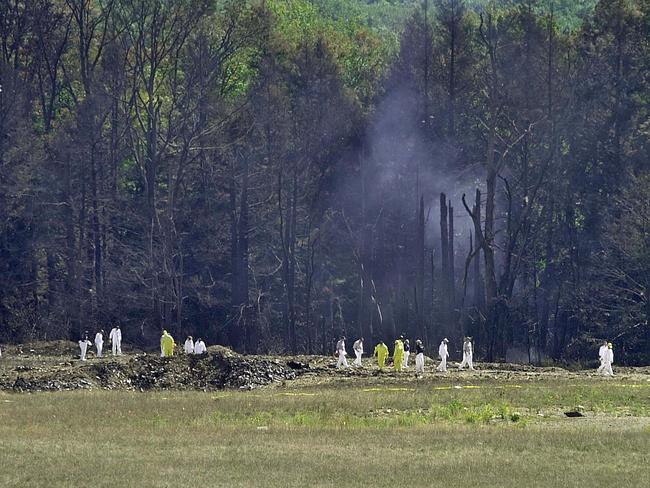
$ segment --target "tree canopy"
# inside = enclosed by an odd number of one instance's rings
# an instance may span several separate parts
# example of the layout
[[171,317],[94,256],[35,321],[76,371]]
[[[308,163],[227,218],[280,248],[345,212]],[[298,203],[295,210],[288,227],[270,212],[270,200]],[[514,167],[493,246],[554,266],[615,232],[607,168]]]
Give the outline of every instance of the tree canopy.
[[534,359],[580,360],[593,354],[593,345],[604,337],[617,343],[618,358],[631,363],[650,360],[650,185],[648,101],[650,3],[646,0],[213,0],[168,2],[160,0],[0,0],[0,340],[77,337],[82,331],[121,323],[126,339],[143,345],[155,344],[161,329],[202,336],[246,352],[283,351],[329,352],[339,334],[357,335],[373,341],[405,333],[433,346],[443,337],[474,336],[478,355],[505,359],[521,350]]

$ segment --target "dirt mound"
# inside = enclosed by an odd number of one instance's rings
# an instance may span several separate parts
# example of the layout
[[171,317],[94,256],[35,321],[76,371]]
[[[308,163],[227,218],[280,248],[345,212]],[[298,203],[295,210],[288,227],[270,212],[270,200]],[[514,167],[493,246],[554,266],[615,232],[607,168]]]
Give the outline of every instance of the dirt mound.
[[[213,390],[227,388],[250,389],[295,378],[300,373],[309,370],[309,365],[290,360],[270,359],[257,356],[241,356],[226,348],[213,346],[204,355],[179,355],[169,358],[163,358],[148,353],[90,360],[86,362],[72,361],[44,364],[33,361],[24,361],[9,370],[0,370],[0,389],[22,392],[101,388],[108,389],[130,389],[137,390],[170,389]],[[66,345],[51,345],[49,350],[62,351],[65,358],[70,352]]]
[[79,352],[79,347],[77,343],[71,341],[59,340],[54,341],[40,341],[31,343],[15,345],[8,345],[3,347],[3,351],[10,355],[18,356],[23,355],[59,356],[78,356]]
[[568,372],[565,368],[555,366],[549,367],[543,367],[526,364],[504,363],[492,363],[482,362],[478,368],[479,369],[487,369],[497,371],[522,372],[538,372],[557,373]]
[[[381,377],[389,381],[408,381],[414,377],[404,373],[393,373],[389,364],[383,372],[378,371],[374,362],[365,361],[365,368],[335,369],[335,358],[326,356],[261,356],[241,355],[221,346],[212,346],[201,356],[180,354],[171,358],[160,358],[158,353],[128,352],[122,356],[97,358],[90,353],[88,362],[78,361],[78,344],[67,341],[52,341],[5,347],[0,361],[0,390],[22,392],[91,389],[164,390],[217,390],[227,388],[252,389],[301,377],[301,382],[312,386],[351,377],[359,379]],[[540,367],[502,363],[478,363],[476,372],[457,372],[458,363],[450,362],[448,377],[463,379],[469,375],[478,378],[533,380],[546,376],[594,375],[596,370],[572,371],[557,367]],[[650,374],[650,367],[638,368],[620,368],[615,366],[615,374],[630,378]],[[428,358],[427,375],[440,375],[434,371],[436,362]]]
[[614,366],[615,373],[630,374],[643,374],[650,375],[650,366],[630,367],[619,367],[615,365]]

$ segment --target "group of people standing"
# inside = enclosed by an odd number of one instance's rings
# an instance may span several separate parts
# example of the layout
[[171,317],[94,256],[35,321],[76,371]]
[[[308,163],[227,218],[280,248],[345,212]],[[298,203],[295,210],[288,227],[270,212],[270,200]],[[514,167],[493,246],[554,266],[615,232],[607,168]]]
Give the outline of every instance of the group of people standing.
[[[393,355],[393,369],[398,372],[409,367],[409,359],[411,351],[410,341],[402,336],[395,340]],[[465,366],[474,371],[472,337],[465,337],[463,345],[463,359],[460,365],[461,371]],[[415,342],[415,374],[424,374],[425,359],[423,342],[418,338]],[[373,357],[377,357],[378,367],[382,371],[389,355],[389,349],[384,342],[380,341],[374,348]],[[345,343],[346,338],[342,336],[337,343],[335,354],[338,358],[336,368],[349,367],[346,357],[347,353]],[[438,351],[440,362],[436,371],[447,372],[448,344],[448,339],[444,338],[440,344]],[[360,338],[353,343],[353,350],[355,354],[354,366],[362,367],[361,359],[364,352],[363,345],[364,339]]]
[[206,346],[203,340],[199,338],[194,342],[192,336],[188,336],[184,344],[184,352],[187,354],[204,354],[207,350]]
[[[409,361],[411,350],[410,341],[402,336],[395,340],[393,354],[393,369],[398,372],[409,367]],[[597,372],[606,376],[614,376],[612,366],[614,359],[612,342],[604,341],[599,349],[599,355],[600,365]],[[465,337],[462,348],[463,358],[459,366],[460,371],[466,367],[474,371],[473,360],[473,348],[472,337]],[[200,337],[195,342],[191,336],[187,336],[183,349],[186,354],[202,354],[208,351],[204,342]],[[176,345],[173,337],[164,329],[160,341],[161,357],[172,357]],[[122,333],[119,324],[111,329],[108,339],[112,347],[112,356],[121,355]],[[425,358],[423,342],[418,338],[415,342],[415,370],[416,374],[424,373]],[[447,372],[447,360],[449,356],[448,346],[449,340],[445,337],[439,345],[438,354],[440,361],[436,369],[440,372]],[[345,342],[346,337],[342,336],[336,345],[337,368],[349,367]],[[377,363],[380,370],[384,368],[390,351],[384,342],[380,341],[374,348],[373,357],[377,357]],[[355,354],[354,366],[362,368],[362,357],[364,353],[364,341],[363,337],[353,342],[353,350]],[[80,349],[80,361],[86,361],[88,348],[92,346],[87,330],[82,339],[78,341]],[[97,358],[103,357],[104,331],[100,330],[95,335],[94,342]]]
[[[108,339],[112,347],[112,356],[122,355],[122,334],[120,326],[117,325],[111,329]],[[203,340],[199,337],[195,343],[192,337],[188,336],[184,345],[184,352],[187,354],[202,354],[206,352],[207,348]],[[173,337],[164,329],[160,340],[161,352],[161,357],[169,357],[173,356],[175,344]],[[93,345],[89,339],[88,331],[86,331],[83,336],[78,342],[80,349],[80,361],[87,361],[87,356],[88,348]],[[103,357],[104,330],[100,330],[95,334],[94,343],[96,350],[96,356],[99,358]]]
[[[111,329],[108,339],[112,346],[112,354],[113,356],[122,354],[121,348],[122,338],[121,330],[119,325],[117,325]],[[88,347],[93,345],[92,344],[89,339],[87,330],[83,337],[79,342],[80,352],[80,358],[83,362],[87,360],[87,355]],[[95,334],[94,342],[97,357],[103,357],[103,348],[105,331],[100,330]]]
[[[183,347],[184,354],[203,354],[208,351],[203,339],[199,338],[195,342],[191,336],[187,336],[186,340]],[[165,330],[163,330],[160,343],[161,351],[161,357],[169,357],[173,356],[176,344],[172,336]]]
[[[473,360],[473,350],[472,337],[468,336],[464,338],[462,349],[463,357],[458,369],[463,370],[466,366],[470,370],[474,371]],[[449,339],[444,338],[439,346],[438,353],[441,361],[437,368],[438,371],[443,372],[447,372],[447,358],[449,357],[448,348]]]

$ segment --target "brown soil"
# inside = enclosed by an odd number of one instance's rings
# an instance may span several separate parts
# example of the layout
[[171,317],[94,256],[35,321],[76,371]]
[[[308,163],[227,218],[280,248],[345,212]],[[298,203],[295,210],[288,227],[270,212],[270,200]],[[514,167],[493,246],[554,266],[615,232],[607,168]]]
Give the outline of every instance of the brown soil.
[[161,358],[156,354],[133,351],[114,357],[110,355],[99,359],[89,352],[88,361],[78,361],[78,346],[74,342],[56,341],[14,346],[3,348],[3,355],[0,359],[0,390],[11,390],[21,392],[83,389],[97,388],[142,390],[159,389],[170,389],[213,390],[227,388],[252,388],[293,379],[302,371],[307,370],[309,366],[292,362],[290,358],[274,359],[255,356],[242,356],[220,346],[210,347],[204,355],[179,355],[169,358]]
[[[241,355],[221,346],[211,346],[206,354],[198,356],[181,354],[170,358],[162,358],[156,353],[139,351],[125,347],[125,355],[112,357],[107,346],[108,357],[98,358],[93,355],[94,348],[89,348],[88,361],[78,361],[79,349],[77,343],[66,341],[52,341],[2,347],[0,362],[0,390],[21,392],[90,389],[94,388],[139,390],[166,389],[189,390],[217,390],[227,388],[250,389],[299,379],[298,384],[314,386],[332,381],[342,381],[367,377],[378,383],[400,381],[406,384],[416,381],[413,365],[406,372],[394,373],[389,367],[380,373],[374,362],[364,359],[364,368],[336,369],[334,357],[318,356],[265,356]],[[435,372],[434,361],[428,358],[426,376],[446,378],[462,383],[486,379],[532,381],[551,376],[583,378],[596,375],[594,370],[569,371],[562,368],[496,363],[480,363],[474,372],[458,372],[456,363],[449,363],[449,372],[445,376]],[[615,368],[618,376],[634,380],[649,381],[650,368]]]

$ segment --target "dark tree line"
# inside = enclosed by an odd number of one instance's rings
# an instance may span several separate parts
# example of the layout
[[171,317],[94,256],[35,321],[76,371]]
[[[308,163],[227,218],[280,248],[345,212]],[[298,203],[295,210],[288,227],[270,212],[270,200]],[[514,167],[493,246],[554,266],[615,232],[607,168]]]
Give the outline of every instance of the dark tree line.
[[614,340],[620,358],[631,363],[650,360],[650,183],[648,101],[650,3],[646,0],[602,0],[574,28],[567,28],[564,2],[533,0],[469,3],[459,0],[414,1],[404,22],[387,14],[382,22],[333,16],[327,0],[183,1],[135,0],[1,0],[0,9],[0,339],[14,341],[77,336],[81,331],[121,323],[128,341],[152,345],[164,326],[176,334],[193,334],[249,352],[276,351],[329,352],[337,335],[362,336],[372,341],[405,333],[435,346],[445,335],[457,343],[463,334],[474,336],[478,352],[488,359],[518,356],[578,360],[590,357],[597,338]]

